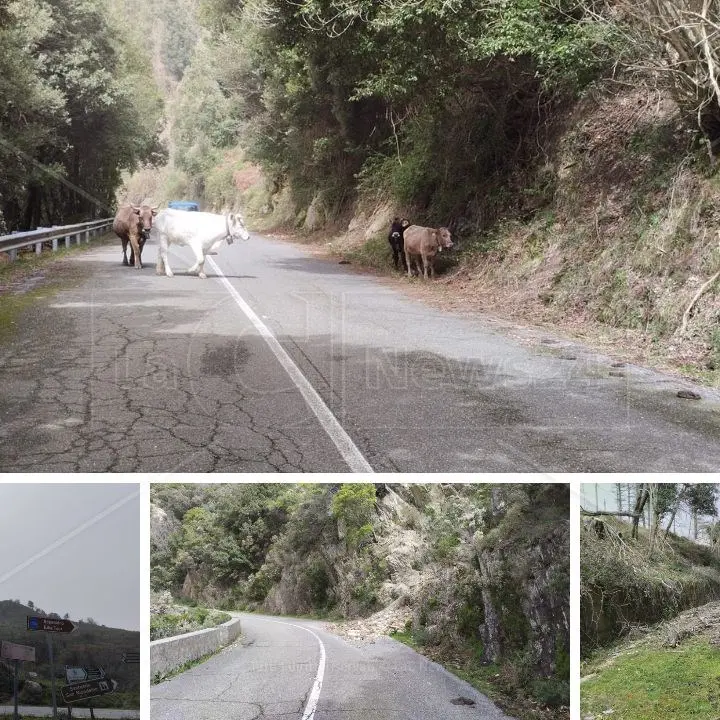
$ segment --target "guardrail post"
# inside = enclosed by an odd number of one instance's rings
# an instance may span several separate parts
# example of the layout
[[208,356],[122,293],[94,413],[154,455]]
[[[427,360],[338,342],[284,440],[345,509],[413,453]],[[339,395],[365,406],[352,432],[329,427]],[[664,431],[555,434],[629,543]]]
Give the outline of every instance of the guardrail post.
[[11,262],[17,259],[19,250],[34,248],[35,254],[40,255],[43,250],[43,243],[48,243],[54,252],[60,247],[63,240],[65,247],[69,249],[75,239],[75,244],[79,245],[83,243],[89,244],[91,240],[101,235],[112,226],[112,221],[108,219],[103,221],[98,220],[64,226],[41,227],[28,231],[13,231],[6,235],[0,236],[0,251],[7,254]]

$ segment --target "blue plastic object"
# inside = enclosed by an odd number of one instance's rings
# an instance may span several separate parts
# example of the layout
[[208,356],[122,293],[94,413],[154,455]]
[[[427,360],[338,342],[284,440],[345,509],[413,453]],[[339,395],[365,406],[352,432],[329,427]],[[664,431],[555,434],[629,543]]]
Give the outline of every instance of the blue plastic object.
[[168,207],[172,209],[176,209],[188,211],[199,211],[199,205],[197,202],[189,201],[168,201]]

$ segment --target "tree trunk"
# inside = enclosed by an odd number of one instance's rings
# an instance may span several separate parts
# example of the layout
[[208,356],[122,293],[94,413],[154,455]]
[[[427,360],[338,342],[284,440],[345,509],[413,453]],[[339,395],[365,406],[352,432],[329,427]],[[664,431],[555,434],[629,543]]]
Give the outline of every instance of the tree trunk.
[[636,498],[635,507],[633,513],[633,524],[631,537],[634,539],[638,539],[638,531],[639,521],[649,497],[649,489],[645,483],[641,483]]

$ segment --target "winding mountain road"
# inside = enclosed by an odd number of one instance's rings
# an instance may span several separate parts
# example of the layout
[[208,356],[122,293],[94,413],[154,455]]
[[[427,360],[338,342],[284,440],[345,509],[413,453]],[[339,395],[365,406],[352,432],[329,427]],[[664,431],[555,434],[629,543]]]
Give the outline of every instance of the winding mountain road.
[[389,638],[382,638],[368,644],[350,644],[322,629],[323,624],[318,622],[242,614],[243,638],[201,664],[151,688],[151,720],[365,720],[511,720],[486,698],[469,685],[405,646]]
[[225,246],[206,265],[207,281],[182,274],[192,262],[187,248],[170,248],[174,279],[154,274],[157,247],[147,243],[144,270],[121,267],[120,243],[95,248],[70,260],[83,269],[86,280],[42,299],[15,317],[17,332],[0,343],[0,470],[86,472],[423,472],[611,472],[716,471],[720,466],[720,392],[701,388],[702,401],[678,400],[677,391],[692,385],[637,367],[613,368],[612,360],[539,330],[534,334],[503,329],[496,321],[446,312],[408,297],[382,281],[308,254],[301,248],[255,235],[248,242]]

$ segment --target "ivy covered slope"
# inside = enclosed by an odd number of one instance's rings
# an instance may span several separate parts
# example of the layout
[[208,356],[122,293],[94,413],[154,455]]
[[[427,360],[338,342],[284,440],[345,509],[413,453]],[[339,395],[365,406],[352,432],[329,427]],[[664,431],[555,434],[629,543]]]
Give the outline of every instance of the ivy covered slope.
[[161,485],[152,487],[152,585],[155,592],[171,591],[175,597],[227,609],[258,610],[276,614],[313,615],[335,620],[337,632],[354,638],[393,633],[482,687],[521,717],[565,716],[568,692],[569,496],[567,485],[447,485],[365,484],[311,485]]

